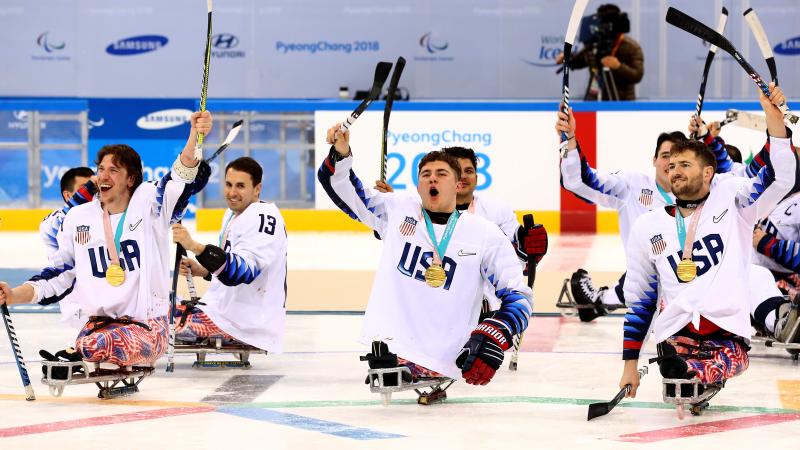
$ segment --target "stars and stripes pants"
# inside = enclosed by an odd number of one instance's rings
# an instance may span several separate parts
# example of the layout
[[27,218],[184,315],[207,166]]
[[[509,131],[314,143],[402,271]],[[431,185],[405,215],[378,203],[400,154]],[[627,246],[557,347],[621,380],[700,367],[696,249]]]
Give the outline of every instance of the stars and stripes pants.
[[[221,329],[203,312],[197,308],[192,308],[183,327],[178,327],[176,334],[176,339],[193,340],[200,338],[221,338],[224,340],[238,341],[232,336]],[[175,320],[179,321],[185,307],[179,305],[176,312],[177,314]]]
[[673,345],[680,356],[684,358],[690,370],[695,372],[695,377],[705,384],[718,383],[738,375],[745,371],[749,367],[748,347],[738,339],[718,339],[706,340],[701,342],[687,337],[679,336],[674,336],[666,341]]
[[105,362],[121,366],[144,365],[152,365],[167,349],[167,322],[165,316],[141,322],[151,328],[149,329],[135,323],[125,323],[111,322],[99,327],[96,320],[90,320],[80,332],[76,341],[75,348],[86,362]]

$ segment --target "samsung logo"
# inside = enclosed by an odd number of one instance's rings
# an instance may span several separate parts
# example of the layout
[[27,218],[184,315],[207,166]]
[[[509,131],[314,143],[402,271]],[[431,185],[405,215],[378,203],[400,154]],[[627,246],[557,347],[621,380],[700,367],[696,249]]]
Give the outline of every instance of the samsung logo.
[[778,54],[785,55],[796,55],[800,54],[800,36],[792,38],[780,43],[774,47],[774,52]]
[[159,49],[168,43],[168,38],[158,35],[143,35],[122,39],[111,44],[106,48],[106,52],[112,55],[123,56],[128,56],[151,52]]
[[136,123],[137,127],[147,130],[160,130],[179,126],[189,122],[192,111],[188,109],[167,109],[165,110],[155,111],[139,118]]

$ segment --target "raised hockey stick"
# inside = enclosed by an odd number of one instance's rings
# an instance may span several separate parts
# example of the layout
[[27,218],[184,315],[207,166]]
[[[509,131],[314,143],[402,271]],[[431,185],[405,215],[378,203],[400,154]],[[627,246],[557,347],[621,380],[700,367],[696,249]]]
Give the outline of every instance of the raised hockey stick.
[[12,320],[7,306],[4,302],[1,307],[2,311],[3,320],[7,333],[18,370],[24,387],[27,401],[31,401],[35,400],[35,395],[27,370]]
[[[588,0],[576,0],[573,7],[565,36],[563,51],[564,58],[563,63],[562,96],[562,100],[563,106],[561,111],[565,114],[569,115],[569,67],[572,48],[582,16],[588,3]],[[565,132],[561,132],[561,141],[559,150],[564,158],[567,151],[568,137]]]
[[357,119],[369,106],[373,101],[379,97],[383,86],[390,73],[393,64],[389,62],[379,62],[375,69],[373,84],[367,96],[357,107],[343,123],[339,126],[342,133],[348,130]]
[[[594,418],[608,414],[630,391],[633,387],[629,384],[626,384],[616,395],[612,400],[608,402],[594,403],[589,405],[588,411],[587,422]],[[648,366],[644,366],[639,369],[638,373],[640,379],[648,373]]]
[[380,181],[386,181],[386,169],[388,148],[387,144],[388,128],[392,107],[398,84],[404,68],[406,61],[402,56],[396,60],[388,88],[383,117],[382,139],[381,156]]
[[[667,10],[666,20],[667,22],[716,46],[730,54],[741,66],[753,80],[765,96],[769,97],[770,94],[768,85],[762,79],[752,66],[742,57],[730,41],[715,31],[693,18],[675,8],[671,7]],[[785,116],[792,124],[797,123],[799,117],[789,111],[785,103],[778,106]]]
[[[210,67],[212,30],[212,15],[213,9],[212,4],[212,0],[207,0],[207,31],[206,44],[204,56],[204,62],[200,101],[200,111],[202,112],[206,110],[207,91]],[[203,157],[203,151],[202,147],[204,139],[204,135],[202,133],[198,133],[195,149],[195,159],[200,161]]]
[[[518,338],[514,340],[512,355],[509,364],[509,370],[516,371],[518,366],[518,359],[521,343],[524,336],[524,332],[519,334]],[[527,263],[527,274],[528,272],[527,281],[528,287],[532,289],[535,281],[537,264],[534,258],[529,257]],[[523,216],[523,226],[530,231],[534,226],[533,214],[527,214]]]
[[773,51],[763,27],[756,13],[752,8],[748,8],[743,14],[744,17],[761,51],[769,70],[772,81],[774,82],[777,87],[778,84],[777,69],[774,56]]
[[177,283],[180,271],[180,265],[182,258],[186,255],[186,251],[181,244],[176,244],[176,255],[170,295],[169,320],[169,330],[167,356],[167,363],[166,372],[174,372],[174,366],[175,338],[176,333],[175,318],[175,314],[177,299]]
[[207,163],[211,163],[217,157],[233,142],[238,135],[241,130],[243,124],[243,120],[237,120],[233,125],[231,129],[228,133],[225,139],[218,149],[208,158],[204,159]]
[[[709,49],[703,71],[702,79],[698,96],[695,116],[699,118],[701,115],[706,87],[708,77],[712,63],[718,47],[712,44]],[[723,6],[717,23],[716,31],[722,35],[724,31],[728,16],[728,10]],[[695,140],[696,136],[693,131],[691,138]]]

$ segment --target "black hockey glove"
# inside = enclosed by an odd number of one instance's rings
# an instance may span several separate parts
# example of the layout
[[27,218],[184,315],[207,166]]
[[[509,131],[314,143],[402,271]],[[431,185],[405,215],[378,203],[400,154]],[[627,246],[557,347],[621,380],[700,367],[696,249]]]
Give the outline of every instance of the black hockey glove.
[[490,318],[482,322],[478,326],[472,333],[470,338],[464,346],[456,361],[456,365],[462,370],[462,374],[468,384],[484,385],[489,383],[503,362],[504,356],[504,351],[511,347],[512,336],[506,325],[498,320]]

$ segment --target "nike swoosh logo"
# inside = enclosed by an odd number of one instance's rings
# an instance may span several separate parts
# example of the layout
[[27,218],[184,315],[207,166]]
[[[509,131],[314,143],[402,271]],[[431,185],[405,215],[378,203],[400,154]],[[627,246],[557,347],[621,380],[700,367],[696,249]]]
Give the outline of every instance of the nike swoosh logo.
[[713,222],[715,223],[719,223],[719,222],[724,216],[727,213],[728,209],[726,209],[718,216],[714,216],[713,218]]
[[134,231],[142,221],[142,219],[138,219],[140,220],[135,223],[136,224],[129,224],[129,229],[130,231]]
[[463,250],[459,250],[458,255],[459,256],[473,256],[477,254],[474,252],[466,252]]

